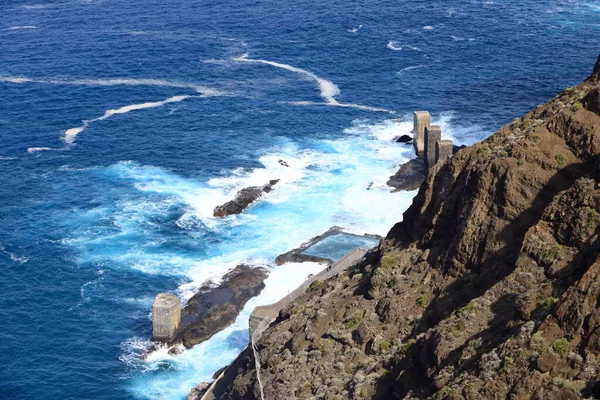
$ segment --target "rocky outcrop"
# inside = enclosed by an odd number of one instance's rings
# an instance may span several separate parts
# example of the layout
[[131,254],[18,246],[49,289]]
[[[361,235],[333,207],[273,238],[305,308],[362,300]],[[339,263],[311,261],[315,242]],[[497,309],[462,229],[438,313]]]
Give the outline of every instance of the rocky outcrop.
[[397,172],[389,178],[387,185],[393,187],[397,191],[409,191],[418,189],[424,181],[427,173],[427,169],[424,160],[420,158],[415,158],[401,165]]
[[269,193],[274,188],[272,187],[280,181],[278,179],[269,181],[269,183],[261,187],[255,186],[245,188],[240,190],[236,195],[234,199],[222,205],[215,208],[213,214],[214,217],[225,217],[230,215],[242,213],[248,206],[259,198],[265,193]]
[[201,287],[195,295],[191,297],[181,312],[181,328],[173,343],[182,343],[185,347],[189,348],[206,340],[216,333],[233,323],[244,306],[249,299],[258,295],[265,286],[264,281],[268,274],[266,269],[259,267],[252,267],[241,264],[223,277],[223,281],[216,289],[208,286]]
[[[600,396],[600,177],[600,58],[592,76],[582,84],[571,88],[503,128],[484,141],[464,149],[447,162],[433,167],[403,218],[359,266],[311,290],[284,309],[256,344],[264,398],[383,399],[537,399],[542,400],[591,398]],[[260,399],[254,356],[249,351],[221,399]]]

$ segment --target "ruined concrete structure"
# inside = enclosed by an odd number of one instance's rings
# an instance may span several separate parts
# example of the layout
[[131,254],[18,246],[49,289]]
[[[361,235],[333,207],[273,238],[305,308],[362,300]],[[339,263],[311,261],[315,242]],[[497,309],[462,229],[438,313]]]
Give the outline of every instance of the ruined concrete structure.
[[430,124],[431,117],[429,111],[414,111],[414,120],[413,143],[416,154],[421,158],[425,151],[425,130]]
[[437,125],[431,125],[425,129],[425,158],[428,169],[437,163],[435,148],[436,150],[436,143],[441,140],[441,127]]
[[450,140],[440,140],[436,142],[435,159],[436,163],[443,162],[453,155],[453,142]]
[[153,341],[172,341],[178,333],[181,319],[181,301],[176,295],[169,293],[162,293],[157,295],[153,303],[152,310],[153,336]]
[[418,157],[424,159],[428,168],[431,168],[439,162],[443,162],[453,154],[453,143],[449,140],[442,140],[441,126],[435,125],[430,125],[431,119],[429,111],[414,111],[413,143]]

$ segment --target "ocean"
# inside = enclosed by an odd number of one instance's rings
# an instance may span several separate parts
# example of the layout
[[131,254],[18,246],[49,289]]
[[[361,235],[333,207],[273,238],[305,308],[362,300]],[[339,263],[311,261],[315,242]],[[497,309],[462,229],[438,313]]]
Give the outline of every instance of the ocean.
[[[3,0],[0,4],[0,166],[0,399],[183,399],[190,389],[230,362],[247,343],[247,319],[252,307],[277,300],[323,266],[313,263],[274,265],[273,259],[337,224],[352,233],[385,235],[410,204],[416,192],[392,193],[385,183],[400,164],[414,157],[411,147],[392,141],[411,130],[413,110],[429,110],[447,138],[466,145],[482,140],[503,125],[589,75],[600,49],[600,2],[579,0],[545,1],[355,1],[63,0],[42,2]],[[224,273],[243,261],[271,269],[264,292],[250,301],[235,323],[202,344],[176,357],[159,350],[146,360],[141,357],[151,338],[150,306],[156,293],[171,291],[186,299],[204,282],[218,283]],[[270,179],[281,179],[276,188],[241,215],[220,219],[211,217],[213,208],[232,198],[243,187],[266,184]]]

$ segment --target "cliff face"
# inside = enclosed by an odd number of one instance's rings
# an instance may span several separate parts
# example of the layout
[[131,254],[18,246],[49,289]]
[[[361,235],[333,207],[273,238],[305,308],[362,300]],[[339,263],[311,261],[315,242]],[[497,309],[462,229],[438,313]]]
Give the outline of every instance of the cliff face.
[[[600,57],[592,76],[580,85],[566,90],[482,142],[460,151],[450,161],[434,168],[403,218],[360,266],[312,290],[283,311],[257,344],[261,364],[260,377],[266,399],[303,398],[344,399],[442,398],[461,399],[565,399],[600,396],[600,246]],[[223,398],[238,399],[260,398],[253,358],[250,353]]]

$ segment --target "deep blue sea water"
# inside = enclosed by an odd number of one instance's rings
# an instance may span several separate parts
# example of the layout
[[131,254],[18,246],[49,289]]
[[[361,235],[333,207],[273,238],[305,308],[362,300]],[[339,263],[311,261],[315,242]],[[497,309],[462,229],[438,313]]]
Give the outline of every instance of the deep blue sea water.
[[[273,258],[337,224],[355,233],[385,234],[410,203],[414,193],[392,193],[384,186],[395,165],[412,157],[411,149],[390,140],[411,130],[410,113],[417,109],[429,109],[448,137],[465,144],[483,139],[504,124],[586,77],[600,51],[600,2],[579,0],[521,1],[354,1],[72,0],[42,2],[4,0],[0,2],[0,172],[0,399],[181,399],[194,386],[231,361],[247,341],[247,316],[253,306],[276,300],[322,266],[311,264],[272,265]],[[149,312],[155,294],[172,290],[184,298],[208,278],[215,282],[241,260],[273,267],[264,293],[251,301],[233,326],[177,358],[160,351],[144,362],[140,357],[151,335]],[[282,179],[275,190],[241,216],[215,220],[211,209],[229,199],[243,186],[261,185],[274,178]],[[284,159],[291,167],[280,166],[277,160]]]

